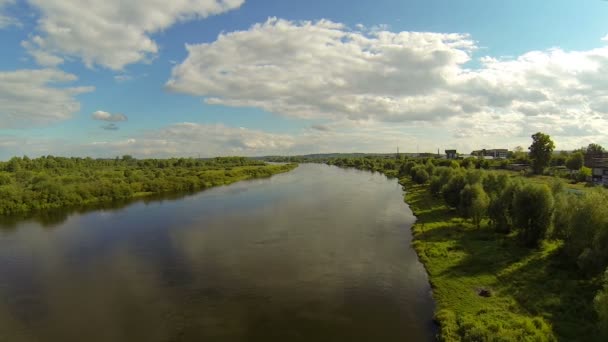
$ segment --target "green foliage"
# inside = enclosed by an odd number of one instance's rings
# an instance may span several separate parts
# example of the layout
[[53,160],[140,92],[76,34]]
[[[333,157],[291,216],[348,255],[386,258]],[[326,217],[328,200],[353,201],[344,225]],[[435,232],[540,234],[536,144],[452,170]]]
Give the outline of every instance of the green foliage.
[[486,214],[490,200],[480,183],[476,183],[472,185],[468,183],[461,192],[460,197],[460,209],[464,217],[468,217],[472,219],[476,227],[479,228],[481,220]]
[[114,159],[68,158],[48,156],[34,159],[16,157],[5,163],[0,163],[0,216],[70,206],[79,206],[127,199],[133,197],[158,193],[193,191],[249,178],[264,177],[291,169],[296,165],[268,165],[262,162],[240,157],[224,157],[207,160],[180,158],[138,160],[129,156]]
[[410,172],[411,176],[414,181],[419,184],[423,184],[425,183],[430,179],[429,174],[426,167],[422,165],[418,165],[414,167],[410,170]]
[[601,153],[605,152],[605,149],[601,145],[593,143],[590,143],[586,149],[586,153]]
[[446,203],[450,206],[454,208],[458,208],[460,204],[460,194],[462,190],[463,190],[467,183],[465,176],[462,172],[457,172],[452,175],[449,180],[442,189],[443,197]]
[[584,271],[598,271],[608,266],[608,206],[608,193],[598,190],[589,192],[579,196],[564,196],[558,200],[559,209],[564,211],[557,214],[555,220],[555,230],[557,235],[564,240],[564,250],[567,256]]
[[598,324],[601,336],[604,340],[608,339],[608,268],[604,275],[604,282],[603,287],[598,293],[594,299],[594,306],[598,316]]
[[533,143],[529,148],[530,152],[529,155],[532,160],[532,164],[533,170],[535,174],[542,174],[544,169],[549,165],[552,155],[555,146],[549,135],[544,134],[540,132],[535,133],[537,134],[532,135]]
[[[407,189],[406,200],[418,218],[413,230],[413,245],[428,272],[437,306],[435,318],[440,324],[439,339],[443,341],[555,341],[556,337],[565,341],[605,341],[608,336],[597,334],[600,328],[605,335],[608,328],[608,289],[600,289],[598,272],[608,267],[608,191],[601,188],[576,187],[558,178],[545,176],[523,176],[516,172],[479,170],[447,167],[450,163],[433,161],[434,168],[429,184],[418,184],[404,176],[399,181]],[[415,177],[416,171],[429,169],[429,160],[413,159],[394,166],[401,171],[407,163],[409,172],[402,175]],[[382,158],[371,158],[357,168],[369,168],[389,174],[395,170],[383,170]],[[475,198],[482,198],[477,209],[480,213],[472,223],[458,216],[473,217]],[[480,287],[491,289],[492,296],[486,299],[477,294]],[[483,220],[485,202],[491,228],[487,230]],[[346,160],[345,164],[355,165],[352,160]]]
[[580,182],[583,182],[587,180],[592,175],[592,171],[590,168],[582,166],[576,176],[576,180]]
[[515,193],[513,200],[513,207],[514,221],[517,227],[521,229],[521,235],[524,242],[530,246],[538,246],[540,242],[546,235],[551,226],[554,207],[554,202],[552,194],[547,185],[528,184]]
[[567,168],[573,171],[581,169],[583,166],[584,161],[584,157],[583,153],[579,152],[574,152],[576,153],[571,154],[568,159],[567,159],[565,164]]

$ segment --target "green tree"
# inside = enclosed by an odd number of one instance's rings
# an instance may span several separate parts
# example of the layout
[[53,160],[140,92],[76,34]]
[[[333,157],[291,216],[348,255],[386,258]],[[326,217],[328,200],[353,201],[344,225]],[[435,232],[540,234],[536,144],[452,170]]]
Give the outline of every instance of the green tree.
[[601,145],[594,143],[592,143],[587,146],[586,151],[588,153],[600,153],[605,152],[605,150]]
[[525,244],[529,246],[537,246],[545,236],[551,226],[554,207],[554,200],[550,190],[547,185],[527,184],[520,190],[516,192],[513,201],[513,212],[516,225],[521,231],[521,236]]
[[461,192],[460,197],[460,208],[464,216],[472,219],[476,227],[479,229],[482,218],[486,215],[489,203],[489,198],[480,183],[476,183],[472,185],[467,184]]
[[566,166],[569,170],[573,171],[580,170],[580,169],[583,165],[584,159],[584,155],[580,152],[575,152],[570,155],[566,162]]
[[447,183],[443,186],[441,191],[443,195],[445,202],[450,206],[454,208],[458,208],[460,203],[460,192],[463,190],[467,183],[465,176],[462,172],[454,172]]
[[603,288],[599,291],[594,300],[594,306],[598,316],[598,323],[601,336],[605,339],[608,339],[608,268],[604,275],[604,283]]
[[555,146],[549,135],[539,132],[535,133],[537,134],[532,135],[533,142],[531,146],[529,147],[533,170],[535,174],[542,174],[544,168],[548,166],[550,162],[553,150],[554,150]]

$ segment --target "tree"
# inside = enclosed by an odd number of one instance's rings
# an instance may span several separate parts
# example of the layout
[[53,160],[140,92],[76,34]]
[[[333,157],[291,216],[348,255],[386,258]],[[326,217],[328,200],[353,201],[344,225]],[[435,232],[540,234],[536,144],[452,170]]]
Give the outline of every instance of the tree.
[[580,170],[583,165],[584,161],[584,156],[581,152],[577,152],[570,155],[566,162],[566,166],[569,170],[573,171]]
[[539,132],[535,133],[537,134],[532,135],[533,142],[531,146],[529,147],[533,170],[535,174],[542,174],[544,168],[548,166],[550,162],[553,150],[554,150],[555,146],[549,135]]
[[608,338],[608,269],[607,269],[604,276],[604,283],[603,288],[599,291],[594,300],[594,305],[598,316],[598,320],[600,332],[602,337]]
[[514,220],[518,228],[521,228],[521,236],[525,244],[529,246],[537,246],[545,236],[551,225],[554,208],[554,200],[550,190],[546,185],[528,184],[520,190],[516,192],[513,201],[513,210]]
[[514,162],[519,163],[527,163],[529,162],[527,153],[525,153],[523,147],[519,146],[516,146],[510,154],[510,158],[513,159]]
[[460,193],[467,183],[465,176],[462,172],[454,172],[454,173],[447,183],[443,186],[441,191],[443,195],[445,201],[450,207],[458,208],[460,203]]
[[470,217],[477,228],[479,228],[482,219],[486,214],[490,200],[480,183],[476,183],[472,185],[467,184],[461,192],[460,197],[461,197],[460,201],[461,211],[465,217]]
[[587,154],[588,153],[600,153],[605,152],[605,150],[601,145],[593,143],[590,143],[586,149]]

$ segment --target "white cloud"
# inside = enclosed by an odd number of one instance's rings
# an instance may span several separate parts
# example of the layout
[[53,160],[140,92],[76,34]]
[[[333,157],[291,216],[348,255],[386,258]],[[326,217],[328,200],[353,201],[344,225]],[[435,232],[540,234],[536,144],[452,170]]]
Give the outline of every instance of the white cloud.
[[128,121],[128,119],[126,115],[118,113],[113,114],[105,111],[98,110],[92,114],[92,118],[95,120],[114,122]]
[[100,141],[80,146],[79,149],[85,153],[89,153],[98,156],[109,156],[119,154],[129,154],[142,157],[149,156],[160,156],[164,157],[177,156],[202,156],[207,157],[223,155],[240,155],[251,156],[280,151],[285,152],[294,145],[294,139],[290,136],[249,129],[229,127],[221,124],[177,123],[157,130],[151,131],[118,141]]
[[174,0],[170,1],[152,0],[125,1],[120,0],[28,0],[31,4],[39,10],[40,16],[37,25],[38,35],[34,35],[28,40],[26,49],[42,64],[49,61],[56,62],[64,57],[80,58],[89,68],[98,65],[119,71],[126,65],[137,62],[148,61],[158,53],[159,47],[150,35],[171,27],[174,23],[203,18],[221,13],[240,7],[245,0]]
[[52,69],[40,69],[36,70],[21,70],[6,72],[0,72],[0,128],[7,128],[28,127],[51,123],[69,118],[80,109],[80,104],[74,97],[79,94],[92,91],[94,87],[66,87],[54,86],[59,83],[73,82],[77,79],[75,75]]
[[[513,58],[482,57],[478,68],[470,69],[467,64],[477,47],[468,35],[421,32],[388,32],[386,27],[352,30],[341,24],[328,21],[308,22],[294,22],[272,18],[266,22],[252,26],[249,30],[221,34],[213,43],[187,45],[188,57],[175,67],[167,86],[170,90],[202,97],[210,104],[257,108],[288,117],[397,123],[413,126],[428,121],[453,132],[453,136],[466,137],[500,136],[504,139],[528,137],[534,129],[545,129],[566,137],[578,134],[590,136],[608,128],[608,47],[582,51],[566,51],[559,49],[529,52]],[[580,122],[590,123],[586,129]],[[455,130],[450,124],[460,125]]]
[[601,39],[603,41],[608,41],[608,34]]
[[277,114],[306,118],[321,117],[359,119],[378,118],[392,121],[425,120],[438,115],[447,115],[462,112],[445,89],[460,70],[460,65],[470,60],[469,54],[475,47],[467,35],[412,32],[393,33],[385,31],[366,33],[352,31],[340,24],[324,20],[316,22],[293,22],[272,18],[265,23],[255,25],[246,31],[221,34],[215,42],[209,44],[187,45],[188,58],[173,69],[172,76],[167,85],[171,90],[205,97],[208,103],[225,105],[258,107]]
[[15,0],[0,0],[0,29],[15,25],[20,25],[20,22],[14,17],[6,13],[6,8],[10,6],[11,5],[15,4]]

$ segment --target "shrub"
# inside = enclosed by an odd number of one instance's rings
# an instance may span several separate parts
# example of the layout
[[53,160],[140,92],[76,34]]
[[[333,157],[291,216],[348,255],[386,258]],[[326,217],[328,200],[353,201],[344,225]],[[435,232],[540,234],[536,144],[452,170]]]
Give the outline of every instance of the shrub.
[[527,184],[520,190],[515,193],[513,201],[513,210],[516,226],[521,229],[521,236],[525,244],[529,246],[537,246],[545,236],[551,225],[554,208],[554,200],[550,190],[546,185]]
[[604,284],[602,289],[598,293],[595,297],[594,302],[594,306],[598,316],[598,325],[601,335],[604,339],[608,339],[608,268],[604,275]]

